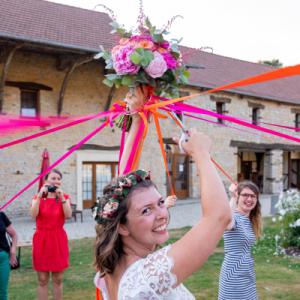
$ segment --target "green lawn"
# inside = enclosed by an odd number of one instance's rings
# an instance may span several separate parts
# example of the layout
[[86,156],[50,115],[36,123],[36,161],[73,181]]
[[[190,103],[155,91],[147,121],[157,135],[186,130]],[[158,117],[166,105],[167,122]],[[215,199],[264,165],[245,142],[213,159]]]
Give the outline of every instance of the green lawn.
[[[264,232],[265,238],[258,243],[254,250],[256,268],[258,292],[260,299],[270,300],[274,299],[295,300],[299,299],[300,291],[300,258],[291,258],[274,256],[275,249],[274,240],[274,236],[279,229],[267,219]],[[95,289],[93,283],[94,269],[92,265],[93,261],[93,239],[85,238],[83,239],[70,241],[70,268],[65,272],[64,283],[64,299],[77,300],[84,300],[95,299]],[[223,244],[221,241],[219,246],[202,269],[187,280],[185,284],[195,295],[197,299],[217,299],[218,281],[218,276],[223,258]],[[31,248],[26,248],[22,250],[22,268],[11,272],[9,295],[10,293],[10,299],[19,300],[27,300],[35,299],[36,287],[37,285],[35,272],[31,268]],[[173,241],[180,237],[188,228],[171,231],[171,240]]]

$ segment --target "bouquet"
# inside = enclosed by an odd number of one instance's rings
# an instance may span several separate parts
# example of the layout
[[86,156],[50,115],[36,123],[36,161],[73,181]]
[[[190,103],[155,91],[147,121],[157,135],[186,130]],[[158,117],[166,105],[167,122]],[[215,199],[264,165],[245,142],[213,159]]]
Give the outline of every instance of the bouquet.
[[155,96],[170,97],[179,97],[179,86],[187,84],[189,73],[183,63],[181,54],[178,45],[180,41],[175,39],[168,41],[164,38],[173,22],[179,15],[172,18],[163,29],[157,29],[143,13],[142,3],[140,0],[140,14],[138,19],[139,27],[135,30],[128,31],[118,23],[112,11],[105,7],[110,12],[110,16],[112,20],[113,33],[117,33],[120,37],[118,44],[113,47],[111,51],[106,51],[101,46],[101,51],[96,57],[105,59],[106,67],[109,71],[104,81],[105,84],[111,87],[115,85],[117,88],[121,86],[135,87],[140,84],[153,87]]

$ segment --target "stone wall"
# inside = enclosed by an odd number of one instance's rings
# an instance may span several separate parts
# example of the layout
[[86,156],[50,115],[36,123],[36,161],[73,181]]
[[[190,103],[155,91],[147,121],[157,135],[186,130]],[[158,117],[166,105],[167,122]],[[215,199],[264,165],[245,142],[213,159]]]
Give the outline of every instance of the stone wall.
[[[76,144],[93,129],[100,125],[100,120],[94,120],[30,141],[2,150],[0,158],[0,204],[5,202],[39,174],[42,154],[44,147],[48,149],[52,163],[68,150],[71,146]],[[56,70],[56,57],[49,55],[18,52],[12,62],[8,75],[7,81],[22,81],[33,82],[46,85],[54,90],[40,92],[40,104],[41,114],[45,116],[56,115],[59,93],[65,72]],[[78,67],[72,75],[66,90],[62,115],[83,115],[103,111],[107,97],[109,93],[109,88],[102,84],[103,76],[103,69],[100,63],[95,61]],[[212,156],[235,180],[237,175],[237,155],[238,149],[229,145],[232,140],[259,143],[290,143],[288,141],[258,133],[254,133],[249,128],[243,131],[192,119],[186,118],[186,127],[195,127],[211,136],[213,141]],[[280,123],[293,126],[294,115],[290,112],[293,106],[273,101],[262,100],[221,92],[214,96],[230,98],[230,103],[226,103],[225,108],[228,114],[233,115],[251,122],[251,108],[249,102],[256,102],[266,106],[261,112],[262,121]],[[166,194],[166,177],[156,132],[154,126],[150,126],[141,161],[141,167],[151,169],[154,179],[162,193]],[[77,181],[76,176],[76,155],[73,154],[58,167],[63,173],[64,188],[76,202]],[[268,191],[277,192],[281,189],[282,155],[281,151],[273,151],[269,163],[272,164],[270,178],[274,178],[273,182],[266,183]],[[3,113],[19,115],[20,109],[20,89],[13,87],[5,87],[5,95]],[[119,129],[106,128],[103,132],[92,138],[88,143],[97,145],[112,146],[119,145],[120,133]],[[35,184],[7,208],[10,212],[27,214],[32,196],[37,191],[37,184]],[[217,103],[208,95],[195,97],[187,102],[214,111]],[[180,134],[180,130],[169,120],[161,120],[163,135],[166,139]],[[190,186],[190,196],[199,197],[198,182],[194,165],[191,161]],[[1,143],[43,130],[39,128],[35,130],[25,131],[1,138]],[[121,99],[127,89],[120,89],[114,94],[114,99]],[[185,89],[192,94],[200,92],[195,89]],[[221,174],[225,184],[229,185],[229,180]],[[239,127],[226,122],[224,124],[234,127]],[[214,120],[210,117],[203,115],[202,117]]]

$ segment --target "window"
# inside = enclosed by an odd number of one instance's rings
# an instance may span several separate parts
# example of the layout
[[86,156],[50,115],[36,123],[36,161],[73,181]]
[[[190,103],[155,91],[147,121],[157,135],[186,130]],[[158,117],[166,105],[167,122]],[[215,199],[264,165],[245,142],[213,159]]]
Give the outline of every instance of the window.
[[21,90],[21,108],[20,115],[23,117],[35,118],[38,117],[39,113],[38,106],[38,91],[32,90]]
[[258,125],[260,117],[260,109],[258,107],[254,107],[253,109],[252,107],[252,124],[257,125]]
[[295,129],[296,127],[295,131],[298,132],[300,131],[300,113],[296,113],[295,116]]
[[[225,103],[223,102],[216,102],[216,112],[219,114],[224,114],[225,112]],[[218,123],[223,124],[224,124],[224,120],[222,118],[218,118]]]
[[82,190],[83,204],[83,208],[90,208],[95,202],[97,198],[103,194],[103,188],[110,182],[112,178],[116,176],[118,163],[114,162],[83,162],[82,169]]

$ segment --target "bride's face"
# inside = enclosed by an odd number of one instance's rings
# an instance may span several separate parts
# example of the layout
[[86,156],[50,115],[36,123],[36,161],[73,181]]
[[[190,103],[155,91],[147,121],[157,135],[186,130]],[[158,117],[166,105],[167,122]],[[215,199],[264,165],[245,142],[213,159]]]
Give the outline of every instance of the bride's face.
[[134,241],[150,250],[154,250],[155,247],[165,242],[169,238],[169,234],[167,228],[169,217],[168,211],[164,203],[164,200],[155,187],[151,186],[151,187],[137,189],[131,196],[128,214],[127,215],[127,222],[126,226],[129,234]]

